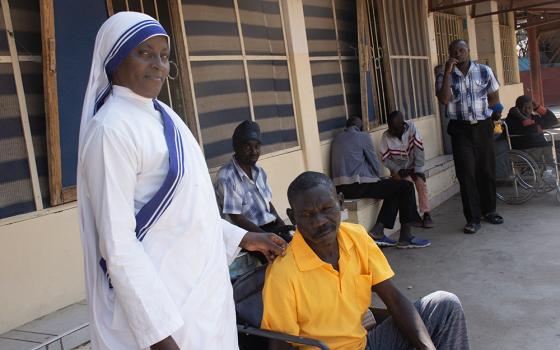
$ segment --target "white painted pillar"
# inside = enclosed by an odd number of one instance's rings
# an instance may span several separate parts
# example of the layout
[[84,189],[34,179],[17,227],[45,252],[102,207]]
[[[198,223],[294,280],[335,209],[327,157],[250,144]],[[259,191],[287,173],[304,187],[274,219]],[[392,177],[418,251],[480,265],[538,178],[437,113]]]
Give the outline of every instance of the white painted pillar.
[[282,0],[280,2],[282,7],[285,29],[287,52],[290,65],[294,101],[293,101],[299,139],[303,151],[306,170],[320,171],[324,170],[321,153],[321,148],[315,102],[313,90],[311,69],[305,28],[305,24],[302,0]]

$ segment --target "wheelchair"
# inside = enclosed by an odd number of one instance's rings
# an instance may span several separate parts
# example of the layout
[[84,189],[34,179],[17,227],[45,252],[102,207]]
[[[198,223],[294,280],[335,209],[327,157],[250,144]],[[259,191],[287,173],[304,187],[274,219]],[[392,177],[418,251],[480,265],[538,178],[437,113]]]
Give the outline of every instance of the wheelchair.
[[[291,335],[283,333],[260,329],[263,310],[262,291],[266,270],[266,265],[262,265],[238,278],[233,284],[233,292],[236,311],[238,335],[238,344],[240,350],[261,350],[265,349],[274,350],[283,350],[296,349],[290,344],[304,345],[322,350],[329,350],[328,346],[322,342],[316,339]],[[382,323],[386,318],[390,316],[388,310],[380,308],[369,308],[377,324]]]
[[527,202],[536,195],[556,190],[556,200],[560,204],[560,191],[559,164],[557,159],[556,146],[554,138],[555,133],[560,132],[558,129],[544,130],[545,139],[551,143],[552,153],[552,161],[547,162],[543,154],[545,148],[537,148],[521,150],[512,148],[511,139],[521,135],[510,135],[506,122],[500,121],[501,125],[504,131],[496,144],[496,195],[498,199],[508,204],[521,204]]

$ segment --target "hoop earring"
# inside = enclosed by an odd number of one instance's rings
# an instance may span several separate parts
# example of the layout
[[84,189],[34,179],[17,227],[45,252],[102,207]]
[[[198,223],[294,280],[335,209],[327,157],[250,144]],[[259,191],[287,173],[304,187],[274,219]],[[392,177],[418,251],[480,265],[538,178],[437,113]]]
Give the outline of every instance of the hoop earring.
[[[170,76],[172,75],[168,74],[168,79],[173,80],[174,80],[178,77],[179,73],[179,69],[177,64],[173,61],[169,61],[170,67],[173,66],[175,67],[176,73],[174,76]],[[170,71],[171,73],[171,68]]]

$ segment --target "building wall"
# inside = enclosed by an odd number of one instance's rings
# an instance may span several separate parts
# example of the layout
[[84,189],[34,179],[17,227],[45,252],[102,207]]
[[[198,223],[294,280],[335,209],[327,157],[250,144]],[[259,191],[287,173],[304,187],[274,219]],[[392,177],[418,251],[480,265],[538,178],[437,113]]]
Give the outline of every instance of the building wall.
[[84,281],[81,244],[77,220],[77,211],[74,204],[63,208],[57,208],[57,212],[47,211],[45,215],[27,214],[19,217],[20,221],[9,223],[5,220],[0,223],[0,334],[22,324],[78,301],[84,300]]
[[[480,17],[475,19],[475,26],[477,38],[476,42],[478,59],[488,63],[493,70],[496,77],[501,84],[499,92],[500,101],[504,106],[506,113],[509,108],[515,105],[515,100],[519,95],[523,94],[523,83],[517,83],[504,85],[504,72],[502,58],[502,49],[500,43],[500,39],[499,20],[497,15]],[[496,0],[477,5],[477,12],[482,13],[496,11],[498,8]]]
[[[0,333],[84,298],[82,256],[75,204],[0,221],[0,277]],[[264,155],[259,163],[267,172],[274,195],[273,202],[281,216],[286,217],[285,210],[288,205],[286,191],[289,184],[303,170],[322,170],[329,173],[330,155],[330,140],[321,142],[319,138],[304,20],[302,0],[286,0],[281,3],[287,22],[286,37],[293,79],[294,103],[300,148],[293,150]],[[431,115],[414,120],[424,139],[427,160],[442,154],[442,137],[439,115]],[[428,15],[428,35],[433,66],[435,66],[437,56],[434,37],[433,18]],[[387,128],[381,127],[372,131],[371,135],[378,150],[381,134]],[[503,88],[504,97],[517,93],[514,86]],[[469,35],[474,32],[473,24],[468,22]],[[211,169],[211,176],[215,175],[216,169]]]

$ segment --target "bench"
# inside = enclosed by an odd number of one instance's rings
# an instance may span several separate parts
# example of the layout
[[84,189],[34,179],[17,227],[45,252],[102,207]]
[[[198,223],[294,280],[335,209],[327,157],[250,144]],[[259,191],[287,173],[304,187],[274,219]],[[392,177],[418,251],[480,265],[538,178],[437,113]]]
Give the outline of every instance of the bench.
[[[456,178],[454,165],[452,155],[443,155],[430,159],[425,162],[425,174],[427,179],[430,202],[432,209],[438,206],[459,191],[458,183]],[[381,207],[382,201],[374,199],[356,199],[352,200],[345,200],[343,205],[344,209],[342,220],[363,225],[368,231],[372,229],[374,225],[379,211]],[[397,223],[392,230],[386,230],[386,234],[391,234],[401,229],[397,219]]]

